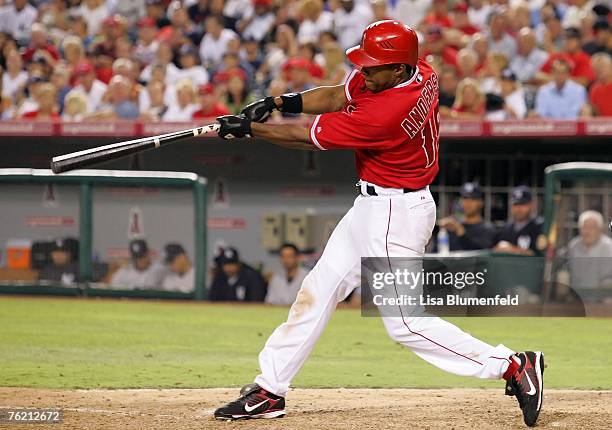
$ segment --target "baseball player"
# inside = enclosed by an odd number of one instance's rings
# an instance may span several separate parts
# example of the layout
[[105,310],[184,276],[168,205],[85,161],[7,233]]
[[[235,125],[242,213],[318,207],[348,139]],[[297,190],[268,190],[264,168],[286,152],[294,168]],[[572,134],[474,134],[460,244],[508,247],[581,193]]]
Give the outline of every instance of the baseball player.
[[[438,102],[438,78],[429,64],[418,58],[418,40],[414,30],[395,20],[374,22],[364,30],[360,45],[347,50],[348,59],[357,66],[344,85],[320,87],[303,92],[262,99],[245,107],[240,116],[225,116],[217,118],[221,125],[219,135],[224,138],[258,137],[286,148],[317,150],[352,149],[355,155],[359,194],[352,207],[335,228],[317,264],[304,280],[286,321],[271,334],[259,356],[260,373],[252,384],[243,387],[239,398],[216,410],[214,416],[219,419],[273,418],[285,416],[285,396],[292,380],[306,361],[338,303],[346,298],[360,283],[360,257],[386,257],[391,267],[391,257],[421,257],[430,238],[436,217],[436,207],[428,187],[438,172],[439,125]],[[517,352],[502,345],[493,346],[479,340],[438,317],[410,317],[402,316],[381,317],[389,336],[435,366],[455,374],[506,380],[506,394],[517,397],[527,426],[535,425],[542,403],[544,359],[541,352]],[[263,124],[273,111],[317,114],[309,127],[295,124]]]

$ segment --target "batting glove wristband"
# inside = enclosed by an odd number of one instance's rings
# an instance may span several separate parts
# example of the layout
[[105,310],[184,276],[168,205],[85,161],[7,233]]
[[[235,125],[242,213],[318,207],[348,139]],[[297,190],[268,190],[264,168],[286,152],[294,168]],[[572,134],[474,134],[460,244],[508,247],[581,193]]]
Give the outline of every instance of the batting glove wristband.
[[282,106],[279,108],[274,101],[274,97],[270,96],[267,97],[254,102],[244,107],[240,114],[253,121],[262,123],[267,121],[275,109],[285,113],[290,113],[297,114],[302,112],[303,106],[302,97],[300,93],[288,93],[280,96],[283,102]]
[[251,121],[242,115],[226,115],[224,116],[217,117],[220,127],[218,134],[220,137],[226,140],[237,138],[252,137]]

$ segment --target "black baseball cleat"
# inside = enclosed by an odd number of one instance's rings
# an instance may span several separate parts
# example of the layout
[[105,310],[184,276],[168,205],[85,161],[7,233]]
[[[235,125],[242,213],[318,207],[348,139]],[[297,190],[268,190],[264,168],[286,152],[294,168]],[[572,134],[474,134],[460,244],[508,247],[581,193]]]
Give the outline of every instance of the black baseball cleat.
[[526,351],[517,353],[510,357],[511,363],[504,376],[506,380],[506,395],[515,396],[523,413],[524,421],[526,425],[531,427],[535,425],[539,415],[542,406],[543,396],[543,385],[544,357],[543,353],[539,352]]
[[285,414],[285,398],[277,396],[267,391],[256,384],[250,384],[242,388],[239,398],[214,411],[214,418],[221,420],[235,420],[259,418],[282,418]]

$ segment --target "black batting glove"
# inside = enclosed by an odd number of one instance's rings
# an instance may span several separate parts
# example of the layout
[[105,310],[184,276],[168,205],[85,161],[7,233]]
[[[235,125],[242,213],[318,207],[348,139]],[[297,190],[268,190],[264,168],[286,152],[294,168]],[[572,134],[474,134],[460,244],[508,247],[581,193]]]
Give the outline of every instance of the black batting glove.
[[220,127],[218,134],[220,137],[226,140],[237,138],[251,137],[252,133],[251,128],[251,121],[242,115],[227,115],[223,116],[217,117]]
[[242,109],[241,114],[248,119],[252,121],[262,123],[267,121],[270,117],[272,113],[277,107],[274,101],[274,97],[269,96],[249,104]]

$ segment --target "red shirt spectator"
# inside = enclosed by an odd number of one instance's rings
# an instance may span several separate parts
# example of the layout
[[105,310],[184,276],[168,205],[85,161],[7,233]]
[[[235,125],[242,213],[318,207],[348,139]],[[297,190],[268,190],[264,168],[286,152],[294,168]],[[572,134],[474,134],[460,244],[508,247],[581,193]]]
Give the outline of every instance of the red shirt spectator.
[[554,62],[559,59],[563,59],[567,62],[572,65],[571,75],[570,76],[583,85],[587,86],[595,78],[591,63],[591,57],[582,50],[581,33],[579,29],[575,28],[568,28],[565,32],[564,52],[556,53],[551,55],[546,63],[544,63],[541,69],[544,72],[550,74],[552,69],[551,67]]
[[461,2],[456,4],[453,8],[454,16],[454,27],[462,32],[467,35],[472,35],[480,31],[480,29],[470,23],[468,15],[468,5]]
[[41,51],[42,55],[48,55],[55,61],[59,60],[60,56],[58,51],[54,45],[48,42],[46,30],[43,25],[36,23],[32,26],[31,37],[31,43],[22,55],[24,62],[29,63],[32,59],[35,53]]
[[606,52],[594,54],[592,61],[593,61],[593,68],[597,78],[596,82],[592,85],[589,93],[592,106],[594,106],[595,114],[601,116],[612,116],[612,60]]
[[439,56],[444,64],[449,65],[457,69],[458,66],[457,61],[457,50],[454,48],[446,44],[441,28],[437,26],[432,26],[427,31],[425,39],[425,43],[422,57],[425,58],[429,55]]
[[447,0],[433,0],[432,11],[423,21],[423,24],[428,25],[426,26],[433,25],[448,28],[452,27],[453,23],[448,13],[448,4]]
[[218,94],[216,93],[215,88],[212,84],[206,84],[199,87],[200,101],[200,109],[194,113],[192,117],[195,119],[204,118],[214,118],[218,116],[227,115],[231,114],[229,108],[219,100]]

